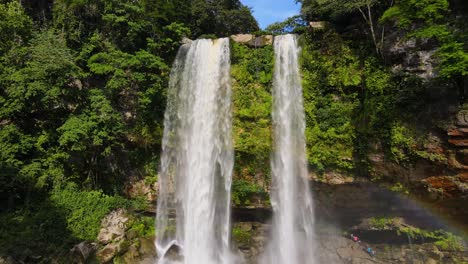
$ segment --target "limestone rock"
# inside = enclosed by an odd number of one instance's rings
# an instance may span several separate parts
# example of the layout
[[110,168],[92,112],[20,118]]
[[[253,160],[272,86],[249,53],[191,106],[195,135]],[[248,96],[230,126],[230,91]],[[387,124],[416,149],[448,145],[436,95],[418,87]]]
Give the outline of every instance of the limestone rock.
[[87,261],[93,253],[94,254],[97,248],[97,244],[84,241],[74,246],[71,250],[71,255],[75,263],[83,264],[87,262]]
[[435,69],[435,54],[437,47],[435,43],[428,40],[419,40],[406,38],[399,32],[395,31],[388,35],[384,44],[385,49],[384,51],[390,59],[393,65],[393,69],[394,73],[403,72],[414,74],[427,81],[437,76]]
[[241,43],[245,44],[253,40],[254,36],[255,35],[249,34],[238,34],[236,35],[232,35],[231,38],[234,42]]
[[151,183],[153,182],[147,182],[147,181],[143,179],[143,180],[134,181],[128,184],[127,185],[125,190],[126,194],[129,198],[132,198],[145,197],[147,201],[151,204],[156,204],[156,202],[158,195],[158,184],[157,182]]
[[98,241],[102,244],[107,244],[112,241],[121,240],[124,236],[127,225],[129,219],[125,210],[123,209],[119,209],[108,214],[102,221],[101,224],[101,229],[98,236]]
[[459,112],[458,113],[456,117],[457,119],[457,125],[463,127],[468,127],[468,110],[463,110]]
[[123,256],[122,256],[125,263],[138,263],[138,259],[140,255],[137,246],[134,244],[130,246]]
[[186,37],[183,37],[180,43],[183,45],[186,44],[190,44],[194,41]]
[[102,249],[97,252],[97,256],[98,260],[102,263],[107,263],[111,261],[114,257],[120,253],[125,250],[124,245],[125,245],[124,240],[120,240],[119,242],[113,243],[108,244]]
[[308,23],[310,24],[309,25],[312,29],[317,30],[323,30],[325,28],[326,24],[324,21],[312,21]]
[[250,34],[238,34],[236,35],[232,35],[231,37],[232,41],[252,47],[257,48],[262,47],[273,44],[273,36],[271,35],[267,35],[257,36]]
[[156,257],[156,248],[154,242],[154,237],[150,237],[148,238],[140,238],[139,241],[140,243],[139,252],[141,256],[145,256]]

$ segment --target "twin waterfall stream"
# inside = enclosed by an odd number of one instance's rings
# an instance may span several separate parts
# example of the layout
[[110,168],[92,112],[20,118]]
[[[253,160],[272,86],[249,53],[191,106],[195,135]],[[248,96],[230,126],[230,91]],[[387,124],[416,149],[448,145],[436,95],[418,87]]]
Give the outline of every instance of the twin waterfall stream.
[[[242,258],[231,246],[230,194],[234,159],[232,132],[232,118],[229,38],[213,40],[201,39],[181,46],[173,66],[168,94],[159,183],[160,188],[156,221],[156,247],[159,258],[157,263],[198,264],[236,264],[244,262]],[[313,204],[307,177],[305,138],[305,125],[301,83],[298,61],[299,50],[295,35],[276,36],[274,41],[275,63],[273,86],[273,110],[274,148],[271,161],[272,171],[271,201],[274,213],[267,247],[258,262],[262,264],[296,264],[315,263],[314,255]]]

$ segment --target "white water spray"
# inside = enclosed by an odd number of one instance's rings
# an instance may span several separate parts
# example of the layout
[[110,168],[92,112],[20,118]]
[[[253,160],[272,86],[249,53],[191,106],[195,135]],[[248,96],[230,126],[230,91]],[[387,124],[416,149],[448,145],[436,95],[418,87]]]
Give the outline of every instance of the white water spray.
[[274,128],[274,153],[272,159],[272,177],[271,200],[274,213],[270,239],[266,251],[262,257],[261,263],[268,264],[293,264],[318,263],[315,259],[314,222],[313,204],[309,186],[306,158],[305,133],[305,116],[303,106],[303,98],[298,59],[299,51],[297,44],[297,39],[295,35],[285,35],[275,37],[274,45],[275,55],[275,65],[273,85],[273,111],[272,115]]
[[216,40],[197,40],[180,48],[172,69],[165,120],[159,187],[160,191],[158,201],[156,224],[156,246],[160,264],[167,263],[202,264],[234,263],[229,249],[230,233],[230,195],[233,160],[231,99],[229,39],[225,38]]

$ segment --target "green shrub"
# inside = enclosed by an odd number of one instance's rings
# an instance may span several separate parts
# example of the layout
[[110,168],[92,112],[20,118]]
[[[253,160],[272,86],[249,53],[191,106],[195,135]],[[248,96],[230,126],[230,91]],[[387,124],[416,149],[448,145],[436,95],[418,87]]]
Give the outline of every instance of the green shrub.
[[255,184],[253,184],[245,180],[236,180],[236,178],[233,182],[232,187],[231,197],[232,201],[235,205],[248,205],[251,203],[250,198],[255,195],[262,195],[260,196],[265,197],[267,196],[265,190],[261,187]]
[[232,231],[232,236],[235,242],[239,244],[244,244],[242,245],[248,244],[251,242],[252,236],[250,232],[242,230],[242,229],[238,227],[234,227]]
[[390,218],[380,217],[372,217],[370,220],[370,224],[372,228],[373,228],[381,230],[389,228],[394,224],[394,220]]
[[155,235],[155,221],[154,217],[142,216],[141,216],[137,218],[130,224],[130,231],[135,231],[138,235],[138,237],[150,237]]
[[102,218],[112,210],[121,207],[127,207],[130,203],[123,198],[118,196],[109,196],[104,194],[100,191],[82,191],[74,184],[70,183],[64,188],[55,188],[51,194],[51,201],[58,207],[63,209],[68,228],[73,236],[78,239],[91,241],[95,240],[99,231]]

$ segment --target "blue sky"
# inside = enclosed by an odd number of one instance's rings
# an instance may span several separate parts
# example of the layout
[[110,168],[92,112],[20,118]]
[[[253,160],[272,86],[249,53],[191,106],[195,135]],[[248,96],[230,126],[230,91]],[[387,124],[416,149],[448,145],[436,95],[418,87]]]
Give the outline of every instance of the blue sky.
[[272,23],[282,21],[291,16],[299,14],[300,6],[299,4],[295,4],[295,0],[240,0],[243,4],[253,9],[253,14],[259,23],[260,27],[263,29]]

